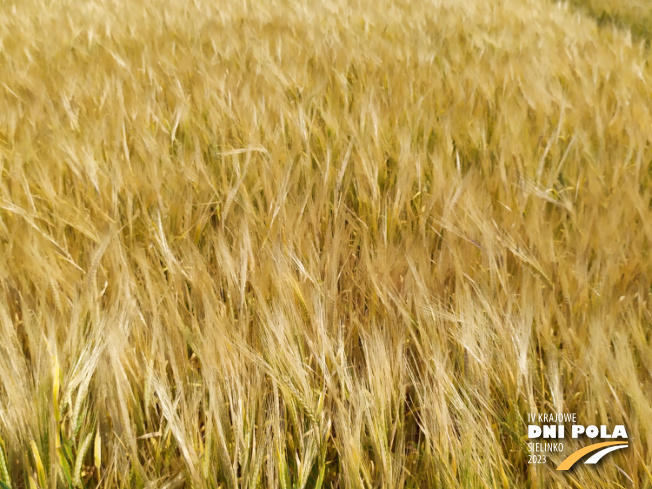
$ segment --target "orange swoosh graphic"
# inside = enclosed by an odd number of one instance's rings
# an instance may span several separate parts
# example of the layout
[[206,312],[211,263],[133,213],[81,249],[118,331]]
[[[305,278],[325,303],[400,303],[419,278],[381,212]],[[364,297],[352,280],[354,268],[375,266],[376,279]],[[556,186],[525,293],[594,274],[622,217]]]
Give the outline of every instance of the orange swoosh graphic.
[[558,466],[556,470],[561,471],[570,469],[577,461],[585,455],[600,449],[601,448],[616,445],[625,445],[628,443],[624,441],[616,441],[614,442],[604,442],[590,445],[578,450],[570,455]]

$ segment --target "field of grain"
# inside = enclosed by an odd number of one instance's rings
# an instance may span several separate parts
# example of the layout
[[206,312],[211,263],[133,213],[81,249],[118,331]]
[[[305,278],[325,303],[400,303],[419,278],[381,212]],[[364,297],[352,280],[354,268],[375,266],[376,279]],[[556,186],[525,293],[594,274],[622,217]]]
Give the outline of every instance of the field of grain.
[[[0,487],[5,488],[567,488],[652,488],[652,74],[647,4],[636,0],[586,0],[570,4],[548,0],[328,0],[324,2],[277,0],[1,0],[0,9]],[[630,444],[597,464],[555,471],[563,457],[552,455],[545,464],[528,464],[527,413],[573,412],[586,424],[626,425]],[[639,32],[629,19],[648,27]]]

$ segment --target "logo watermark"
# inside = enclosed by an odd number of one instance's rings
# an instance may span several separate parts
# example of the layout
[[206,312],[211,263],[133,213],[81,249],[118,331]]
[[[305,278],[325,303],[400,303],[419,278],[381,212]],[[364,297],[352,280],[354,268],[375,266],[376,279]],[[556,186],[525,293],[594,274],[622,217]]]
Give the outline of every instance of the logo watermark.
[[568,470],[584,457],[590,455],[583,463],[591,465],[597,463],[604,457],[611,452],[628,447],[628,434],[624,425],[616,425],[612,427],[605,425],[590,425],[578,424],[577,413],[528,413],[527,417],[528,427],[528,448],[530,453],[528,463],[542,464],[547,462],[548,453],[562,454],[565,450],[567,437],[573,440],[611,440],[591,443],[568,454],[558,466],[556,470],[563,471]]

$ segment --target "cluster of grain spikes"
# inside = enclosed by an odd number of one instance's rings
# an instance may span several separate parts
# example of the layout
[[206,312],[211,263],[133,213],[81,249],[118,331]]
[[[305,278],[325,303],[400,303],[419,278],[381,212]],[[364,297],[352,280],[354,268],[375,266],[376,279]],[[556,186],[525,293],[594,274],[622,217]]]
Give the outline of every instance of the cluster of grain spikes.
[[[593,20],[549,0],[459,0],[290,2],[286,0],[230,2],[150,0],[6,0],[0,7],[0,469],[2,488],[298,488],[607,487],[652,484],[651,337],[652,125],[650,53],[622,31],[600,31]],[[527,464],[526,414],[564,411],[596,424],[624,423],[631,434],[631,446],[597,467],[582,466],[566,474],[555,471],[556,455],[546,465]]]

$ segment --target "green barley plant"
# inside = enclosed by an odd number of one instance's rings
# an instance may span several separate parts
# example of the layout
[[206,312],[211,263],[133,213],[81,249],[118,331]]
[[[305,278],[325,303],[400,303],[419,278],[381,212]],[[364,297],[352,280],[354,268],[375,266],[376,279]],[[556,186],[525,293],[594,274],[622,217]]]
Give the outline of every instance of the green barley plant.
[[570,4],[585,13],[590,15],[595,18],[600,25],[607,26],[615,26],[616,28],[631,32],[636,39],[644,39],[648,44],[652,38],[652,3],[642,0],[632,0],[625,2],[613,2],[609,0],[570,0]]

